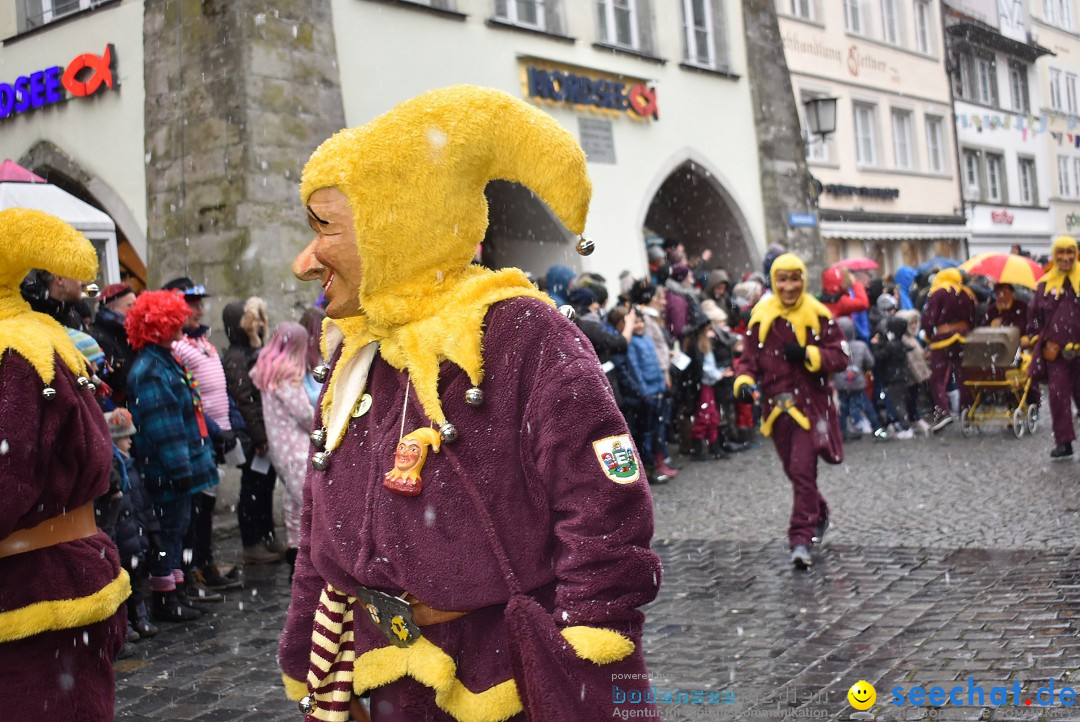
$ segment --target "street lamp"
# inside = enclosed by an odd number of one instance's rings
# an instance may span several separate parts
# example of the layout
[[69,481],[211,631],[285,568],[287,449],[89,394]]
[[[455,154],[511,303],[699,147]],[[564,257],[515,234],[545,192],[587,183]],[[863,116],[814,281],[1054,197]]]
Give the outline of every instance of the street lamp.
[[816,97],[804,101],[807,122],[810,134],[819,136],[822,143],[828,135],[836,131],[836,107],[837,99],[833,97]]

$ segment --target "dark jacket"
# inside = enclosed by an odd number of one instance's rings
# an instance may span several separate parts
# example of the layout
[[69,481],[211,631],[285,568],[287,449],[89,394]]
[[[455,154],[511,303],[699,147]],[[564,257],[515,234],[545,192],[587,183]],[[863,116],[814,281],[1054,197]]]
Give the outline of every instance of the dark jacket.
[[115,540],[122,560],[129,563],[131,559],[136,558],[143,564],[149,551],[151,536],[160,532],[160,526],[154,513],[150,498],[145,489],[132,457],[121,453],[114,449],[113,470],[120,475],[123,481],[123,496],[120,513],[116,525]]
[[873,351],[875,363],[874,371],[875,377],[883,385],[908,384],[907,348],[902,340],[908,328],[907,323],[904,319],[893,316],[886,321],[886,332],[874,347]]
[[88,327],[88,333],[97,341],[105,355],[108,371],[106,380],[113,393],[112,398],[117,405],[124,405],[126,400],[127,376],[136,354],[128,342],[123,317],[108,308],[101,308],[92,324]]
[[227,385],[228,394],[238,408],[243,419],[250,442],[244,450],[247,457],[252,458],[252,449],[267,444],[267,438],[263,416],[261,397],[259,390],[253,384],[250,373],[258,357],[259,349],[253,345],[253,339],[245,328],[245,302],[236,301],[228,304],[223,311],[224,330],[231,344],[223,356],[223,364]]

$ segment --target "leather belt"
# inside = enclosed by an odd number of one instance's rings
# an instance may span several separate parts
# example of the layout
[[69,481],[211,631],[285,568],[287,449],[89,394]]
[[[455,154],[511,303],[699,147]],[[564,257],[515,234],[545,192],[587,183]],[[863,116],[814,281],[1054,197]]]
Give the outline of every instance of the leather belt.
[[436,609],[422,602],[409,593],[404,593],[403,598],[409,603],[412,608],[413,614],[413,621],[419,626],[426,626],[443,623],[457,619],[466,615],[469,612],[459,611],[453,611]]
[[970,330],[970,325],[966,322],[960,321],[956,322],[943,324],[935,327],[935,334],[940,335],[962,333]]
[[98,532],[92,501],[87,503],[72,511],[45,520],[33,527],[16,531],[0,541],[0,559],[43,548],[92,536]]

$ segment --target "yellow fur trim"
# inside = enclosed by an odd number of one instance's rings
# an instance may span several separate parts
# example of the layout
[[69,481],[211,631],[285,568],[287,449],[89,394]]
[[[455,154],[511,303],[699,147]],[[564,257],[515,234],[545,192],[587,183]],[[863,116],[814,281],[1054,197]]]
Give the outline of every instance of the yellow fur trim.
[[599,665],[620,661],[630,655],[634,650],[635,646],[633,641],[613,630],[584,626],[573,626],[561,630],[561,634],[572,647],[579,658],[587,660]]
[[0,613],[0,643],[23,639],[43,632],[67,629],[89,625],[105,620],[115,614],[120,605],[130,596],[131,590],[128,573],[122,568],[117,578],[93,594],[81,598],[42,601],[20,608]]
[[1052,245],[1050,257],[1051,261],[1050,269],[1041,277],[1040,282],[1043,286],[1043,294],[1049,294],[1055,290],[1060,291],[1067,277],[1075,293],[1080,294],[1080,259],[1079,257],[1068,274],[1063,274],[1059,269],[1053,259],[1056,252],[1061,248],[1070,247],[1077,249],[1077,241],[1073,236],[1063,235],[1055,238]]
[[38,210],[12,208],[0,212],[0,356],[10,348],[27,360],[47,385],[54,379],[56,354],[77,375],[84,375],[89,367],[61,325],[46,315],[33,312],[20,295],[19,284],[31,269],[40,268],[55,274],[88,281],[96,276],[98,266],[96,253],[91,243],[73,227],[56,217]]
[[755,380],[751,375],[743,374],[736,377],[733,386],[733,394],[737,397],[742,386],[752,386],[756,384]]
[[948,347],[957,343],[962,343],[966,342],[966,337],[959,333],[955,333],[947,338],[930,343],[928,347],[932,350],[936,350]]
[[282,678],[287,698],[297,702],[308,694],[306,682],[292,678],[283,673]]
[[420,637],[412,646],[405,648],[390,646],[369,650],[354,662],[354,692],[359,695],[371,689],[389,684],[407,675],[434,690],[436,705],[461,722],[500,722],[524,711],[513,679],[509,679],[479,693],[470,691],[456,678],[456,666],[452,658],[424,637]]
[[445,421],[437,393],[438,365],[448,359],[466,371],[474,385],[482,381],[481,346],[483,317],[491,303],[521,295],[542,296],[517,269],[496,273],[468,266],[486,232],[488,211],[484,190],[490,180],[501,179],[520,183],[535,192],[574,234],[583,232],[591,194],[584,152],[573,135],[546,113],[502,91],[466,85],[457,85],[419,95],[361,127],[340,131],[320,145],[303,169],[300,192],[304,203],[317,188],[334,187],[345,193],[353,213],[363,271],[359,295],[362,315],[338,323],[347,338],[342,360],[370,341],[380,340],[380,353],[395,369],[408,370],[426,413],[438,425]]
[[[438,395],[439,365],[447,359],[465,370],[474,385],[479,385],[483,378],[482,357],[483,321],[489,307],[499,301],[522,296],[537,298],[554,305],[550,298],[535,288],[519,269],[505,269],[495,272],[475,265],[444,277],[444,283],[422,290],[424,285],[417,283],[410,294],[416,320],[390,328],[376,327],[367,316],[356,316],[332,321],[344,335],[342,351],[322,402],[322,413],[325,426],[333,402],[336,376],[345,363],[370,342],[379,341],[379,354],[394,368],[407,371],[427,416],[438,425],[446,421]],[[356,399],[344,399],[342,403],[353,404]]]
[[[812,296],[804,292],[793,306],[785,306],[774,291],[773,295],[758,302],[753,309],[748,327],[758,326],[759,343],[764,343],[774,321],[780,318],[786,321],[792,326],[799,344],[805,346],[807,342],[807,328],[811,329],[815,335],[820,334],[821,318],[832,319],[832,314],[822,303]],[[807,274],[804,262],[796,254],[786,253],[777,257],[769,270],[773,289],[777,287],[777,271],[800,271],[804,280],[804,288]]]
[[808,345],[805,347],[806,357],[804,364],[808,371],[815,373],[821,370],[821,357],[820,348],[815,345]]

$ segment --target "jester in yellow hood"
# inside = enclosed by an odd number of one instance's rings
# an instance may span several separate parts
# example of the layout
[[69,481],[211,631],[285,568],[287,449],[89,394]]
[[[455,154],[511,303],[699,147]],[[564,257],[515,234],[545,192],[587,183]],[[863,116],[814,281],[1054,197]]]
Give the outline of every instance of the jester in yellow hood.
[[786,253],[776,258],[770,269],[772,295],[758,302],[751,313],[743,354],[736,362],[735,394],[744,401],[751,402],[755,399],[754,388],[759,389],[762,399],[762,433],[773,438],[777,453],[792,484],[793,504],[788,533],[793,565],[804,569],[812,565],[811,544],[820,540],[828,524],[828,506],[817,486],[817,457],[835,465],[843,459],[841,434],[830,381],[831,375],[846,368],[848,360],[843,333],[825,306],[806,291],[807,272],[803,261],[794,254]]
[[1028,373],[1037,381],[1047,381],[1048,393],[1055,445],[1050,454],[1052,460],[1070,459],[1073,455],[1072,443],[1075,438],[1072,408],[1074,400],[1080,405],[1080,322],[1080,266],[1077,262],[1077,240],[1071,236],[1056,237],[1052,245],[1053,264],[1040,280],[1029,306],[1027,325],[1023,342],[1024,346],[1034,346]]
[[[528,186],[574,234],[583,232],[591,191],[582,148],[551,116],[499,90],[454,85],[407,101],[364,126],[339,132],[316,149],[302,175],[301,196],[315,237],[293,263],[301,279],[320,281],[328,300],[323,391],[305,495],[292,601],[279,652],[287,692],[313,720],[346,720],[355,695],[371,692],[373,717],[482,722],[529,719],[594,720],[613,716],[612,678],[627,679],[623,693],[648,691],[638,607],[656,597],[660,565],[650,548],[653,503],[640,468],[613,474],[602,459],[615,448],[634,445],[589,343],[517,269],[492,271],[469,264],[487,226],[486,183],[497,178]],[[428,453],[410,452],[409,441],[423,439]]]
[[9,715],[20,720],[113,719],[114,683],[112,664],[125,639],[126,619],[122,605],[131,592],[128,575],[121,567],[115,544],[96,526],[93,501],[108,491],[113,447],[104,416],[95,399],[86,362],[57,320],[33,310],[20,294],[19,284],[32,268],[90,282],[97,273],[97,256],[90,242],[67,223],[40,211],[24,209],[0,210],[0,440],[0,630],[0,690],[20,708]]
[[935,406],[932,429],[937,432],[953,421],[948,396],[949,379],[953,378],[959,391],[961,408],[969,406],[971,399],[968,387],[964,385],[962,364],[963,346],[967,335],[976,324],[978,310],[976,298],[972,290],[965,285],[961,271],[955,268],[947,268],[938,272],[934,278],[920,320],[921,327],[930,335],[930,361],[931,376],[929,381],[932,400]]

